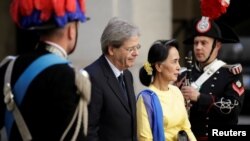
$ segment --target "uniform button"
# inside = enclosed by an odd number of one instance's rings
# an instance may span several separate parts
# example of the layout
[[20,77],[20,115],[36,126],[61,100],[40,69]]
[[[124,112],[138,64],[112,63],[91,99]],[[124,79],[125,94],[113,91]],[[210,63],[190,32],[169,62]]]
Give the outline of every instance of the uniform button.
[[209,117],[206,117],[206,120],[209,120]]
[[207,136],[208,136],[208,133],[204,134]]
[[217,80],[217,77],[212,78],[215,80]]
[[211,87],[214,87],[216,85],[212,84]]
[[216,73],[219,74],[221,72],[217,71]]
[[208,93],[211,95],[212,95],[212,92]]
[[206,125],[206,128],[208,128],[208,125]]

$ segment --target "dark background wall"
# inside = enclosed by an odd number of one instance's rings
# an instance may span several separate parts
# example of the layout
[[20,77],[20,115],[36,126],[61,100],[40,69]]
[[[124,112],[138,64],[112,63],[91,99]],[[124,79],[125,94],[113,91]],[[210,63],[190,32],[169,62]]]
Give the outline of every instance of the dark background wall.
[[16,48],[16,41],[15,43],[16,38],[16,34],[15,30],[14,25],[11,20],[9,12],[9,5],[11,1],[9,0],[0,0],[0,60],[3,59],[6,55],[7,54],[15,54]]

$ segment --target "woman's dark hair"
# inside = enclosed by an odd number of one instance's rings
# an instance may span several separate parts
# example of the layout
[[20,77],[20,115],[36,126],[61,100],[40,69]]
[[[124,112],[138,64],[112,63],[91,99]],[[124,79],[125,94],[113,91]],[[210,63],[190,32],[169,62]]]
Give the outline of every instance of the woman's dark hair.
[[148,58],[147,60],[150,65],[151,65],[152,69],[152,75],[148,75],[148,72],[146,71],[144,66],[141,67],[139,73],[139,78],[141,82],[144,86],[149,86],[152,80],[152,77],[154,77],[156,73],[156,69],[155,67],[156,63],[159,63],[165,61],[168,56],[170,48],[173,46],[177,48],[178,48],[178,45],[176,40],[174,39],[170,40],[158,40],[153,43],[150,48],[148,54]]

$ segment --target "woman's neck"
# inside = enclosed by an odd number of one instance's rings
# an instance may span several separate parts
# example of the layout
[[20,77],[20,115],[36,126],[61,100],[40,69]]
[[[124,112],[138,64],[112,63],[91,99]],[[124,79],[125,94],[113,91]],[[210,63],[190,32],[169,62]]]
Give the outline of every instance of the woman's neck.
[[156,77],[152,83],[152,85],[153,85],[158,89],[162,91],[166,91],[170,88],[167,86],[171,83],[169,81],[167,82],[163,80],[158,77],[159,78]]

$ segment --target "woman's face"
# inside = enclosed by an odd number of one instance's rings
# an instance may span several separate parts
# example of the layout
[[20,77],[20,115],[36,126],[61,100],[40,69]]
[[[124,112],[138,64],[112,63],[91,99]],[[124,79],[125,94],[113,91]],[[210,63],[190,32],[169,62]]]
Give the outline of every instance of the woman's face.
[[169,51],[168,57],[167,57],[165,61],[163,61],[160,65],[160,69],[158,70],[161,75],[163,78],[164,79],[170,82],[171,81],[176,81],[179,73],[180,67],[179,63],[179,59],[180,59],[178,50],[174,47],[171,47]]

